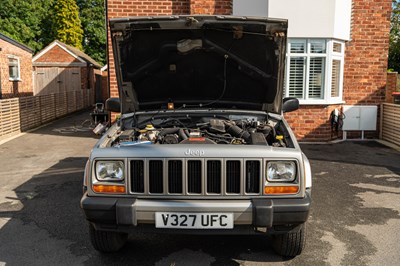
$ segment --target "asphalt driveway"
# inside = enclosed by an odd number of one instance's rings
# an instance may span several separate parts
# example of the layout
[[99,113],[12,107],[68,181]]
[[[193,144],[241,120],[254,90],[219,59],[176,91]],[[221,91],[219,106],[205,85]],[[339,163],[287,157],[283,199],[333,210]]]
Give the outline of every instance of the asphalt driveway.
[[88,113],[81,113],[58,121],[0,145],[0,265],[272,265],[397,265],[400,260],[400,214],[400,153],[376,142],[348,142],[326,145],[302,145],[303,150],[310,159],[314,175],[313,184],[313,204],[308,226],[306,251],[295,259],[285,259],[274,254],[270,246],[269,237],[199,236],[141,235],[131,236],[128,245],[117,254],[103,255],[92,249],[84,216],[79,207],[83,170],[86,158],[97,139],[87,126]]

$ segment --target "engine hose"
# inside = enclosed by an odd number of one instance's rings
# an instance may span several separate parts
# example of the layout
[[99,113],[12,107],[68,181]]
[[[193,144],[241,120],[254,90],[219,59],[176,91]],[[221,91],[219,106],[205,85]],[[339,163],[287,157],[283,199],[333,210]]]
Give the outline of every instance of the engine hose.
[[188,133],[184,132],[188,130],[180,129],[179,129],[178,133],[180,138],[184,140],[188,139],[188,135],[186,134]]
[[179,130],[179,128],[165,128],[167,129],[162,129],[159,134],[161,136],[165,136],[165,135],[177,133]]
[[233,136],[239,138],[243,138],[248,144],[250,141],[251,136],[250,133],[244,130],[236,125],[233,125],[229,124],[227,130],[227,132]]

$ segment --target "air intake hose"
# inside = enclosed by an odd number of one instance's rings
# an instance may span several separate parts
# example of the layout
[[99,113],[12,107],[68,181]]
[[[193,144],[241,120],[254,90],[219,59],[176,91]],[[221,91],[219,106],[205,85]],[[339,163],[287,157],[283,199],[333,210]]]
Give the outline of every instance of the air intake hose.
[[231,135],[238,138],[242,138],[247,142],[245,143],[250,143],[251,137],[250,133],[244,130],[238,126],[234,124],[227,123],[226,125],[227,127],[227,132]]

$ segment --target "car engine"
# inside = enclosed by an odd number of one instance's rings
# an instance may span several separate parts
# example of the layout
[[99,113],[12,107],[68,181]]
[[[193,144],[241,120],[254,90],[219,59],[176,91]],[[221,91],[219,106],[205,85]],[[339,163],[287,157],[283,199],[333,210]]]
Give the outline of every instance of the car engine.
[[112,145],[127,146],[142,144],[220,144],[243,145],[268,145],[278,147],[287,147],[288,144],[286,140],[288,137],[277,122],[272,121],[240,120],[231,120],[211,118],[202,118],[194,122],[190,119],[167,118],[169,119],[153,120],[149,123],[145,120],[133,127],[123,130],[118,131]]

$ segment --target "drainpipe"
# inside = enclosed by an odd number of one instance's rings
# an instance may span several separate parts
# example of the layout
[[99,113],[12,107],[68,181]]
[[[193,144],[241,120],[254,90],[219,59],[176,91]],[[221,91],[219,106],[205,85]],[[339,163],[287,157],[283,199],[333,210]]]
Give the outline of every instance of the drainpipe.
[[106,0],[104,1],[105,5],[105,18],[106,36],[106,53],[107,71],[107,83],[108,95],[110,96],[111,94],[110,89],[109,91],[110,85],[110,71],[109,52],[109,43],[108,18],[108,0]]

